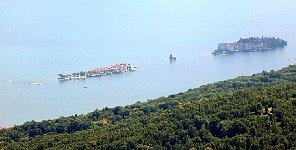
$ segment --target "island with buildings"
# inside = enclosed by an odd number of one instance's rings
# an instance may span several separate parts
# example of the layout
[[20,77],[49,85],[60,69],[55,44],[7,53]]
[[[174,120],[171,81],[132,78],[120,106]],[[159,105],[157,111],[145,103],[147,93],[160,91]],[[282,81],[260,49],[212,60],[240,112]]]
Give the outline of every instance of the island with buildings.
[[241,37],[239,41],[230,43],[219,43],[218,45],[218,49],[211,53],[215,55],[220,55],[233,54],[239,52],[253,52],[264,51],[273,50],[278,48],[282,48],[286,46],[287,45],[287,41],[284,40],[279,38],[271,37],[264,37],[262,36],[261,38],[257,37],[242,38]]
[[107,75],[124,73],[125,72],[129,72],[136,71],[137,69],[137,67],[133,65],[131,65],[127,63],[119,63],[117,64],[113,64],[113,65],[101,68],[94,68],[90,70],[86,71],[76,72],[78,73],[66,74],[58,74],[59,77],[57,79],[61,81],[68,80],[73,80],[84,79],[88,77],[103,77]]

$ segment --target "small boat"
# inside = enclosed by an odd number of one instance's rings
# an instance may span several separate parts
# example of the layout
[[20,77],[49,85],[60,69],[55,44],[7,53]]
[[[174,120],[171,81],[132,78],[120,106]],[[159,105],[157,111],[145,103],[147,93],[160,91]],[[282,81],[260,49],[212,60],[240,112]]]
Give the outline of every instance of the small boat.
[[131,66],[130,71],[137,71],[138,69],[138,67],[136,66]]
[[87,86],[84,86],[84,88],[87,88]]

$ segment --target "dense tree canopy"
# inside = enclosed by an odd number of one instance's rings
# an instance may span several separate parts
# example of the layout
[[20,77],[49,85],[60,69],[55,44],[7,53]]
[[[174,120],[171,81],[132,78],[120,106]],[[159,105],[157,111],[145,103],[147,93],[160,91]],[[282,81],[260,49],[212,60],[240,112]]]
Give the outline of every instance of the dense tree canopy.
[[120,106],[113,108],[106,108],[89,113],[85,115],[77,115],[39,122],[31,121],[19,126],[15,126],[13,129],[0,131],[0,147],[4,149],[208,149],[296,149],[296,113],[295,109],[296,105],[296,65],[277,71],[263,72],[249,76],[239,77],[234,79],[201,86],[195,89],[190,89],[186,92],[137,103],[124,107]]

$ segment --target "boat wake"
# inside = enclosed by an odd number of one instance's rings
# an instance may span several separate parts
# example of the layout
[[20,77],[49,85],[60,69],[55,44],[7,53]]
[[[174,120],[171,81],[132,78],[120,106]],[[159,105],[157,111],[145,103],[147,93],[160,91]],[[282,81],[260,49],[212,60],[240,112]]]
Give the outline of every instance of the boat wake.
[[7,82],[17,84],[24,84],[37,85],[42,85],[42,83],[38,82],[23,82],[10,80]]

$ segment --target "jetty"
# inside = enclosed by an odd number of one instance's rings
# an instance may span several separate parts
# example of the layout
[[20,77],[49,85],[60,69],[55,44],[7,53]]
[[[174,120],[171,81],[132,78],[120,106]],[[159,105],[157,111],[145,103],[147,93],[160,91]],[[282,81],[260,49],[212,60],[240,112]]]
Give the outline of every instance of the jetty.
[[69,74],[58,74],[59,77],[57,79],[61,81],[68,80],[74,80],[85,79],[89,77],[102,77],[113,74],[118,74],[126,72],[132,72],[137,70],[137,66],[128,64],[129,63],[120,63],[116,64],[113,64],[113,65],[101,68],[94,68],[87,71],[83,71],[75,73]]
[[220,55],[233,54],[239,52],[253,52],[264,51],[273,50],[278,48],[282,48],[286,46],[288,42],[279,38],[271,37],[263,37],[263,35],[260,39],[259,37],[241,38],[237,42],[227,43],[219,43],[218,45],[218,49],[213,51],[212,54],[216,55]]

